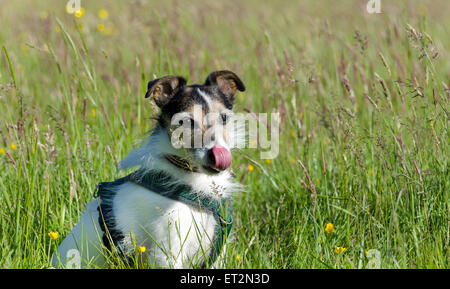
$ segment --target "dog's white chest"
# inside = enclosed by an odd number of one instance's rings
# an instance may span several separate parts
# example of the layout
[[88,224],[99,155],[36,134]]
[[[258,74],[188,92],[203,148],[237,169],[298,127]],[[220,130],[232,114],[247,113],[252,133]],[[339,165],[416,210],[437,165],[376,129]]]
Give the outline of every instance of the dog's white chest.
[[113,210],[117,229],[121,231],[125,237],[123,242],[129,246],[133,246],[133,241],[138,246],[145,246],[151,263],[157,266],[181,268],[179,267],[191,267],[208,258],[211,246],[215,240],[217,222],[212,213],[194,208],[181,202],[167,198],[133,183],[125,183],[119,187],[113,201]]

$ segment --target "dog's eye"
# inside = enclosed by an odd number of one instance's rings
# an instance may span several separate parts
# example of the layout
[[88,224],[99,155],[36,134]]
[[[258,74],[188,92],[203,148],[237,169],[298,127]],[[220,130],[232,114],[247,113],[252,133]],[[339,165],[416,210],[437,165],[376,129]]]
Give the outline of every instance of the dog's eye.
[[224,125],[228,122],[228,118],[229,119],[227,114],[221,114],[221,116],[223,124]]

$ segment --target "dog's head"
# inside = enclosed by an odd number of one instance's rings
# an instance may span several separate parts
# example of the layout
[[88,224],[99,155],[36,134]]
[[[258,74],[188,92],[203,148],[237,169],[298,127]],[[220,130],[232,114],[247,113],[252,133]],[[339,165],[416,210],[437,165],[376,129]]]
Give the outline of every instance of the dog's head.
[[183,168],[188,168],[193,171],[211,174],[216,174],[227,169],[232,162],[231,149],[235,143],[232,133],[233,129],[231,120],[233,115],[232,110],[236,92],[245,90],[244,84],[236,74],[230,71],[213,71],[207,78],[203,85],[193,84],[189,86],[182,76],[166,76],[149,82],[146,98],[152,96],[155,102],[161,108],[161,113],[158,119],[159,125],[171,141],[171,153],[165,156],[173,164]]

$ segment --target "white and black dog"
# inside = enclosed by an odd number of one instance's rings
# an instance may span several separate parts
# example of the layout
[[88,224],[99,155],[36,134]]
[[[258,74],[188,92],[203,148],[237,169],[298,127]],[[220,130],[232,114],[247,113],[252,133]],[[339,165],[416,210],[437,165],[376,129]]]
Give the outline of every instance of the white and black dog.
[[[116,252],[127,260],[136,254],[143,254],[153,267],[178,268],[209,267],[214,264],[221,253],[233,223],[230,197],[233,192],[241,189],[241,185],[235,182],[230,167],[232,159],[230,150],[238,144],[230,134],[230,130],[226,129],[230,122],[236,91],[245,91],[245,86],[236,74],[230,71],[215,71],[209,75],[203,85],[186,85],[186,80],[179,76],[167,76],[149,82],[146,97],[152,96],[161,110],[157,124],[151,136],[144,142],[143,146],[130,153],[121,163],[122,168],[138,167],[138,169],[126,177],[111,182],[99,183],[97,190],[97,198],[88,204],[79,222],[60,245],[52,260],[54,267],[65,268],[72,257],[79,257],[81,267],[107,267],[107,249]],[[182,128],[184,134],[178,134]],[[186,135],[186,129],[192,133]]]

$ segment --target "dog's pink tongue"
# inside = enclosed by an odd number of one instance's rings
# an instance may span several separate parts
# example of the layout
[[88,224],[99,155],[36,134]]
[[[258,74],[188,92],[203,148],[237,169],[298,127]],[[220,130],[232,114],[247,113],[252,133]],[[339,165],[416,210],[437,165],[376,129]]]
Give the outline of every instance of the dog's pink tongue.
[[232,159],[230,151],[224,147],[220,145],[215,145],[212,149],[213,154],[215,159],[215,168],[219,169],[220,170],[224,170],[229,167],[232,161]]

